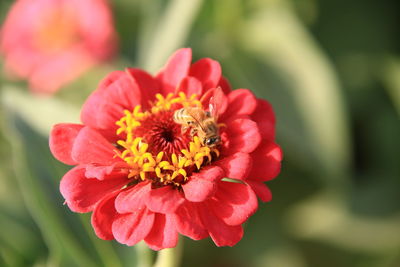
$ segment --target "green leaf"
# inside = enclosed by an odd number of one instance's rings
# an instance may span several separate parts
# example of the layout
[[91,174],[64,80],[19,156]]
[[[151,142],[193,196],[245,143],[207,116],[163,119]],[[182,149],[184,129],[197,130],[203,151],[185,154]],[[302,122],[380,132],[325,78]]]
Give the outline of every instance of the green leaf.
[[5,106],[17,114],[33,128],[44,136],[48,135],[52,126],[57,123],[64,122],[72,122],[79,123],[79,111],[77,108],[54,97],[37,96],[21,90],[19,88],[11,86],[2,87],[2,101]]
[[292,207],[289,211],[287,222],[291,233],[300,238],[306,239],[321,240],[349,250],[360,251],[371,253],[394,251],[400,246],[400,216],[396,215],[386,218],[371,218],[355,215],[347,208],[344,200],[336,191],[330,190],[317,195]]
[[37,257],[43,256],[45,249],[43,243],[40,239],[39,235],[31,227],[27,225],[18,218],[14,218],[12,215],[5,212],[1,209],[0,217],[1,227],[6,230],[0,231],[0,247],[5,248],[13,252],[12,254],[7,256],[11,259],[14,255],[16,257],[15,261],[25,262],[27,264]]
[[224,178],[220,180],[223,181],[235,183],[238,183],[245,184],[245,182],[241,180],[229,178]]
[[390,57],[386,59],[384,63],[384,67],[382,72],[383,82],[384,80],[386,86],[385,87],[392,101],[396,108],[399,115],[400,117],[400,61],[398,58]]
[[[307,31],[296,16],[287,1],[274,1],[270,0],[256,12],[252,18],[247,21],[241,31],[241,38],[243,46],[249,51],[256,54],[261,61],[277,70],[285,80],[296,104],[306,131],[309,150],[313,151],[315,159],[326,177],[334,178],[343,182],[350,163],[351,155],[348,124],[338,81],[335,71],[329,61],[313,38]],[[290,134],[296,135],[295,131]]]
[[[148,23],[143,25],[143,30],[144,32],[141,37],[151,41],[145,43],[142,41],[141,49],[138,55],[143,56],[140,60],[139,65],[151,72],[158,70],[165,62],[170,55],[177,49],[184,45],[186,39],[189,33],[192,24],[200,8],[203,1],[201,0],[193,0],[189,1],[185,0],[171,0],[164,13],[156,24],[153,20],[149,20]],[[149,38],[149,32],[151,28],[152,38]],[[152,13],[157,14],[157,11]]]
[[74,263],[78,265],[91,266],[97,266],[87,248],[83,246],[85,243],[80,235],[81,239],[77,241],[77,236],[73,236],[69,230],[74,228],[74,223],[66,219],[62,214],[63,206],[59,194],[55,195],[55,191],[58,186],[51,183],[54,177],[61,177],[66,168],[58,169],[55,160],[51,160],[51,156],[47,146],[47,140],[39,136],[16,114],[9,110],[7,114],[8,129],[7,135],[12,145],[12,157],[18,183],[28,209],[41,231],[49,250],[51,260],[58,263],[68,265]]
[[[98,266],[100,261],[105,266],[122,266],[122,263],[110,242],[99,239],[95,234],[90,224],[90,216],[75,214],[62,204],[63,200],[58,190],[60,178],[65,174],[68,168],[54,159],[49,150],[48,145],[47,135],[52,125],[60,120],[70,121],[78,114],[72,107],[57,99],[41,98],[25,94],[15,89],[14,92],[10,89],[3,92],[3,100],[6,124],[4,130],[4,136],[8,138],[11,145],[12,159],[17,180],[28,209],[41,231],[50,252],[49,261],[57,265],[61,264],[67,266],[73,264],[88,266]],[[70,113],[66,115],[56,111],[51,115],[51,109],[56,107],[66,111],[69,107]],[[131,253],[129,260],[135,260],[135,253]],[[38,134],[34,129],[38,130],[42,135]],[[33,102],[31,106],[26,105]],[[32,106],[37,106],[36,110]]]

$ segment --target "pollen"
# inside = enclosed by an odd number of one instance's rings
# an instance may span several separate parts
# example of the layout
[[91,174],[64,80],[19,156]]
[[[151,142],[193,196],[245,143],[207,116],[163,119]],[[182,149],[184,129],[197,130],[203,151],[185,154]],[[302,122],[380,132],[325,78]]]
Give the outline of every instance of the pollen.
[[132,111],[124,110],[124,116],[115,124],[119,127],[115,133],[122,138],[117,143],[116,156],[121,158],[130,166],[128,177],[133,179],[142,180],[149,180],[158,186],[170,184],[178,186],[186,182],[191,173],[199,171],[204,166],[209,164],[214,160],[219,157],[219,152],[217,148],[210,148],[202,144],[198,136],[191,136],[181,130],[181,126],[177,124],[173,121],[173,115],[175,111],[183,107],[198,107],[202,108],[202,104],[195,93],[188,98],[184,92],[180,92],[176,95],[171,93],[164,97],[163,95],[157,94],[154,102],[150,102],[150,109],[143,111],[140,105],[136,106]]

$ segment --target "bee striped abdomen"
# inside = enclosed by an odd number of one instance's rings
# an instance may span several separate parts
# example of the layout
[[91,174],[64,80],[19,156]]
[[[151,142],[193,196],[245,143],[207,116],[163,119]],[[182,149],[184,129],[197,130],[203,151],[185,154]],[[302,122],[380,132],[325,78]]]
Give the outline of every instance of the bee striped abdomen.
[[189,126],[194,124],[194,118],[189,114],[187,112],[186,108],[182,108],[180,109],[175,111],[173,117],[173,119],[176,123],[184,125],[189,125]]

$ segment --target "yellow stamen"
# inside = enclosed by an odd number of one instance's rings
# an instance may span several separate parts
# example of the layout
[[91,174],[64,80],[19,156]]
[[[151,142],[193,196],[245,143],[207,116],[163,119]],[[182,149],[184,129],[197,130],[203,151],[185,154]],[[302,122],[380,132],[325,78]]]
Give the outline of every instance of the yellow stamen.
[[203,145],[198,137],[194,136],[192,141],[188,143],[187,149],[182,149],[179,154],[174,153],[170,155],[166,155],[163,151],[153,154],[149,151],[149,145],[140,137],[135,135],[135,130],[150,116],[158,114],[160,112],[183,107],[202,107],[201,102],[197,99],[197,95],[193,94],[188,98],[185,93],[179,92],[177,96],[171,93],[165,97],[157,93],[155,102],[150,102],[151,107],[149,111],[141,111],[141,105],[136,106],[132,111],[124,110],[124,117],[115,123],[119,127],[116,131],[117,135],[123,136],[125,140],[118,140],[117,144],[122,147],[122,151],[116,150],[116,156],[121,158],[130,166],[129,171],[128,178],[132,178],[144,180],[157,178],[161,183],[179,185],[179,181],[175,181],[177,177],[181,176],[185,181],[188,177],[188,170],[192,170],[194,165],[198,169],[212,160],[212,155],[219,156],[219,151],[215,148],[211,149]]

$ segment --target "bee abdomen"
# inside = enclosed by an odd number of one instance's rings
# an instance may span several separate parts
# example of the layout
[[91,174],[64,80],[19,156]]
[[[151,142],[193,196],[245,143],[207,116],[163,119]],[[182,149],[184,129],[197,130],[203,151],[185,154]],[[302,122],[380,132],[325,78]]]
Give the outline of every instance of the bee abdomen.
[[185,109],[183,108],[180,109],[175,111],[173,117],[173,119],[176,123],[181,124],[185,123],[184,117],[185,115]]

